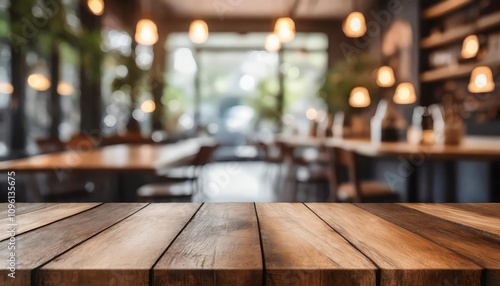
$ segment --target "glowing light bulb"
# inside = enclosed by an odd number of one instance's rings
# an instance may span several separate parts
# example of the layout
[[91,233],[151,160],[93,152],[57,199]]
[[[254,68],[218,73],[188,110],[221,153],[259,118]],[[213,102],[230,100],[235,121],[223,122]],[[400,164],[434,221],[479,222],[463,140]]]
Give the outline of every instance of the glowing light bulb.
[[295,24],[293,20],[291,18],[287,17],[283,17],[278,19],[275,25],[274,35],[275,33],[279,38],[282,43],[286,43],[292,41],[295,37]]
[[152,100],[145,100],[141,105],[141,110],[145,113],[150,113],[156,110],[156,105],[154,101]]
[[35,74],[31,74],[28,78],[28,85],[32,88],[38,91],[44,91],[48,90],[51,86],[51,83],[49,79],[44,75],[40,73],[33,73]]
[[378,69],[377,74],[377,85],[381,87],[392,87],[395,83],[395,79],[394,72],[392,68],[388,66],[383,66]]
[[205,21],[201,20],[196,20],[191,23],[189,31],[189,36],[192,42],[199,44],[201,44],[205,42],[208,38],[209,37],[209,33],[208,26]]
[[397,104],[411,104],[415,102],[416,102],[416,94],[415,89],[412,83],[406,82],[402,82],[404,83],[401,83],[397,86],[396,91],[393,97],[393,101]]
[[266,37],[265,48],[267,51],[271,52],[275,52],[280,50],[281,46],[280,38],[275,34],[271,34]]
[[156,24],[152,21],[148,19],[141,19],[137,24],[136,28],[135,39],[138,44],[145,45],[154,45],[158,40],[158,33]]
[[351,91],[349,100],[349,104],[353,107],[360,108],[369,106],[371,102],[369,92],[366,88],[362,87],[356,87]]
[[74,93],[74,89],[73,85],[69,82],[59,82],[57,89],[58,94],[62,96],[68,96],[73,94]]
[[492,69],[487,66],[480,66],[475,68],[472,72],[470,82],[468,86],[469,92],[474,93],[485,93],[492,92],[495,88],[495,84],[493,80]]
[[89,9],[94,15],[98,16],[102,15],[104,11],[105,5],[103,0],[88,0],[87,3]]
[[366,32],[367,27],[366,26],[366,22],[365,18],[363,14],[359,12],[351,12],[353,13],[349,14],[345,21],[343,25],[343,30],[346,36],[353,38],[358,38],[363,36]]
[[478,54],[480,46],[478,37],[475,35],[471,35],[467,37],[466,37],[463,43],[461,54],[464,59],[468,59],[473,58]]
[[7,82],[0,82],[0,93],[7,94],[12,94],[14,90],[14,89],[11,83]]

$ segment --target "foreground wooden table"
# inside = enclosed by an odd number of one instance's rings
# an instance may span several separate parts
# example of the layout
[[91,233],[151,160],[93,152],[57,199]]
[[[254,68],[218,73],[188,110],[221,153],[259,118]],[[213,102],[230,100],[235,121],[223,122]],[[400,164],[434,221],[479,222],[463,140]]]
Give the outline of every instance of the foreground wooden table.
[[[15,279],[8,277],[9,235],[1,232],[0,251],[0,285],[109,285],[264,285],[372,285],[500,285],[500,204],[327,204],[319,203],[303,204],[273,203],[177,204],[113,203],[47,204],[16,204],[17,235],[15,246],[16,268]],[[7,204],[0,204],[0,212],[6,214]],[[7,226],[6,218],[0,220]]]

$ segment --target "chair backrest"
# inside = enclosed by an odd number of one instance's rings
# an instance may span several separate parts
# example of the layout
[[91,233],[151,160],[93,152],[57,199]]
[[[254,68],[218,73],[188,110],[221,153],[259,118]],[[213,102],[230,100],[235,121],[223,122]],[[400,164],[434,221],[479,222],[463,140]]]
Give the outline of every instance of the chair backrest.
[[209,163],[213,160],[213,156],[215,152],[219,145],[217,144],[214,144],[210,145],[205,145],[201,146],[198,152],[192,162],[191,165],[196,166],[203,166]]
[[92,149],[99,146],[102,142],[102,140],[98,140],[95,138],[91,136],[87,136],[82,134],[77,134],[72,137],[67,143],[66,141],[66,149],[72,149],[87,150]]
[[362,202],[362,195],[360,183],[357,166],[358,156],[354,153],[337,147],[333,147],[329,149],[330,161],[334,164],[330,168],[330,176],[331,186],[330,195],[333,200],[338,200],[337,195],[337,188],[341,185],[342,181],[341,182],[342,175],[341,171],[344,167],[347,171],[348,179],[348,183],[352,184],[355,192],[355,202]]

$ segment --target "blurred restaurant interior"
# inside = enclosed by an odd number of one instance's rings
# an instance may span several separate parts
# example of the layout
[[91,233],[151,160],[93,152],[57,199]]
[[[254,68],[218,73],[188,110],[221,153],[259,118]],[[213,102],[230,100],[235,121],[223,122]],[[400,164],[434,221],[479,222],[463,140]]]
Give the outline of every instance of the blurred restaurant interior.
[[17,201],[32,202],[440,202],[500,202],[500,1],[490,0],[362,0],[0,0],[0,190],[7,195],[8,173],[15,172],[17,180]]

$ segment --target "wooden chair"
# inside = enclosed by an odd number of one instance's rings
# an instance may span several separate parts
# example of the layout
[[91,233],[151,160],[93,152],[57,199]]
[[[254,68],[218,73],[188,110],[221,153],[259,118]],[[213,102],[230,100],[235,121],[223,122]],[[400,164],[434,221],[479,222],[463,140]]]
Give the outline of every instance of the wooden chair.
[[[50,172],[44,173],[33,174],[31,182],[33,187],[37,192],[42,201],[49,202],[79,202],[88,200],[91,192],[94,190],[95,186],[94,182],[84,180],[76,174],[71,172],[58,172],[57,174],[55,170]],[[65,144],[57,138],[46,138],[37,140],[38,149],[43,153],[47,153],[60,152],[65,150]]]
[[172,202],[187,201],[191,201],[195,190],[197,189],[201,189],[201,185],[199,183],[202,177],[204,167],[212,161],[213,155],[218,147],[218,144],[201,146],[197,154],[191,163],[191,166],[194,167],[194,172],[191,177],[190,175],[182,176],[174,176],[168,173],[162,178],[165,182],[154,183],[145,185],[139,188],[137,192],[137,197],[139,201],[150,201],[161,202],[168,201]]
[[[329,174],[330,184],[330,201],[355,202],[395,202],[399,201],[399,194],[396,192],[388,185],[374,181],[360,181],[358,171],[358,166],[359,156],[352,152],[341,149],[341,148],[334,147],[329,149],[330,160],[334,163],[330,170]],[[347,168],[348,182],[343,183],[341,182],[342,174],[342,168]]]
[[330,162],[320,156],[310,159],[303,156],[303,154],[297,155],[294,147],[281,141],[278,144],[285,159],[284,160],[288,166],[288,173],[285,180],[292,183],[293,201],[297,201],[299,190],[303,186],[306,190],[306,194],[308,198],[312,187],[318,194],[318,191],[326,193],[329,185],[328,168],[329,164],[324,164]]

